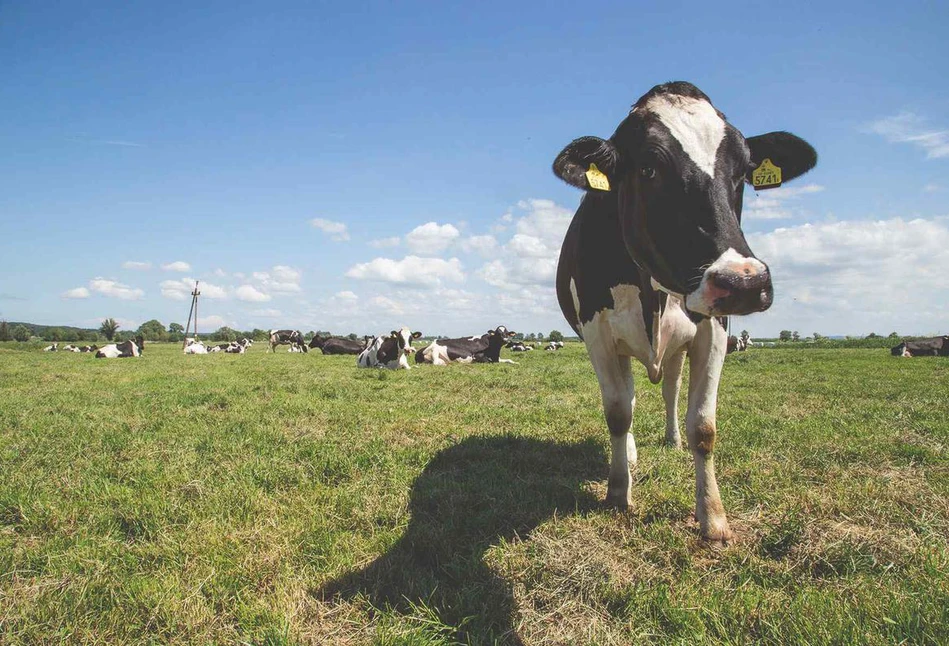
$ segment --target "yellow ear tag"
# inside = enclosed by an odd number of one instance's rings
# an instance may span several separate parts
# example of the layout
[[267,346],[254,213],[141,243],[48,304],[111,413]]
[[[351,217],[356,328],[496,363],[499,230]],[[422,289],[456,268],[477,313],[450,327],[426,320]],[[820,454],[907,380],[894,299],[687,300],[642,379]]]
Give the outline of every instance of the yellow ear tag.
[[773,164],[769,158],[765,158],[758,167],[752,173],[752,183],[755,189],[759,189],[774,188],[780,186],[782,182],[782,177],[781,168]]
[[610,191],[610,185],[607,176],[599,170],[595,164],[591,163],[589,168],[585,174],[590,188],[603,191]]

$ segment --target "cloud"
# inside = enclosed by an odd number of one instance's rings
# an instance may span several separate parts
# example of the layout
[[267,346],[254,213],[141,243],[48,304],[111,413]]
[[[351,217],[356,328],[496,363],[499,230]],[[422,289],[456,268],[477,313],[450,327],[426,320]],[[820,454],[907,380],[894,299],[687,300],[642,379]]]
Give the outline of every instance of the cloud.
[[415,228],[406,235],[406,244],[413,253],[424,255],[436,255],[447,249],[460,235],[459,230],[451,224],[440,225],[435,222],[429,222]]
[[224,270],[220,268],[216,268],[213,273],[216,277],[225,277],[228,275],[227,274]]
[[368,245],[374,248],[384,248],[395,247],[399,245],[401,241],[400,236],[395,236],[393,237],[383,238],[370,241]]
[[134,300],[141,299],[144,295],[144,291],[139,288],[134,288],[110,279],[106,279],[101,277],[97,277],[89,282],[89,288],[94,292],[101,294],[105,296],[118,298],[124,300]]
[[262,309],[252,310],[250,314],[263,318],[278,318],[282,316],[282,312],[277,309],[269,308],[267,309]]
[[84,299],[90,297],[90,291],[85,287],[78,287],[66,291],[62,293],[61,297],[68,299]]
[[123,269],[140,270],[147,270],[151,269],[152,265],[150,262],[132,261],[125,261],[122,265]]
[[746,199],[742,213],[743,222],[749,220],[765,220],[786,219],[794,217],[796,211],[789,207],[787,202],[793,202],[802,196],[818,193],[824,190],[823,186],[816,184],[806,184],[799,186],[787,186],[755,192],[749,188],[746,194]]
[[177,261],[168,263],[161,266],[162,269],[166,271],[185,272],[190,271],[191,267],[189,263],[182,261]]
[[265,302],[271,300],[271,296],[258,290],[253,285],[245,284],[238,287],[234,292],[235,296],[238,300],[249,302]]
[[[176,280],[168,280],[160,282],[160,287],[162,296],[175,300],[190,300],[192,290],[194,289],[195,279],[191,278],[183,278]],[[198,287],[201,297],[205,297],[211,299],[225,299],[229,296],[226,288],[205,282],[200,282]]]
[[358,300],[358,296],[354,292],[350,291],[342,291],[336,293],[333,297],[341,301],[354,302]]
[[[222,317],[218,315],[212,315],[208,316],[200,316],[198,323],[201,329],[207,331],[210,329],[214,330],[227,325]],[[232,327],[236,327],[236,324],[232,324]]]
[[[815,326],[823,334],[900,330],[904,334],[935,331],[949,323],[949,310],[939,304],[949,301],[949,242],[949,222],[945,219],[895,219],[874,221],[847,221],[796,226],[748,236],[748,242],[757,255],[769,264],[775,283],[775,306],[764,314],[755,317],[774,322],[775,330]],[[862,330],[854,328],[861,325],[868,327]]]
[[462,282],[465,278],[460,260],[454,257],[449,260],[437,258],[427,258],[411,255],[399,260],[378,257],[369,262],[355,265],[346,272],[345,277],[398,284],[431,285],[441,285],[443,281],[452,282]]
[[927,193],[931,193],[938,192],[943,190],[943,186],[935,183],[928,183],[922,188],[923,192]]
[[346,224],[340,222],[336,222],[321,218],[315,218],[310,221],[312,226],[322,231],[326,234],[330,236],[331,240],[339,242],[346,241],[350,239]]
[[491,235],[477,235],[468,237],[461,242],[461,246],[464,251],[470,253],[478,253],[484,256],[489,256],[493,254],[497,251],[498,245],[496,238]]
[[293,293],[297,293],[301,291],[300,283],[302,276],[302,272],[289,266],[278,265],[271,268],[270,272],[253,272],[252,277],[263,290],[282,294]]
[[906,143],[914,145],[924,150],[928,159],[941,158],[949,156],[949,129],[934,129],[925,125],[925,119],[911,112],[905,111],[893,116],[884,118],[871,122],[865,127],[866,131],[883,136],[887,141],[895,143]]

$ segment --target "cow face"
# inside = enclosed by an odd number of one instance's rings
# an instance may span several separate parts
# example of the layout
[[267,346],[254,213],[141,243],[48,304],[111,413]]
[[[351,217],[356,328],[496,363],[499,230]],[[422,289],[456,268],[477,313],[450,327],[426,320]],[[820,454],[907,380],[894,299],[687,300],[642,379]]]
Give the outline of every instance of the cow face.
[[382,364],[388,364],[394,361],[398,361],[402,355],[406,355],[410,354],[412,350],[411,341],[421,337],[422,333],[418,331],[412,332],[406,327],[402,327],[399,331],[395,330],[391,331],[389,336],[383,341],[377,353],[377,361]]
[[656,86],[636,103],[609,141],[587,136],[570,143],[554,161],[554,172],[564,181],[606,199],[615,200],[624,244],[636,264],[649,273],[659,289],[683,297],[688,310],[706,316],[750,313],[767,309],[772,304],[773,290],[769,268],[753,255],[740,228],[743,188],[764,158],[781,168],[783,182],[802,175],[816,164],[816,153],[807,142],[789,133],[777,132],[747,139],[729,123],[700,90],[689,83],[677,82]]
[[505,326],[499,326],[493,330],[488,330],[487,333],[490,336],[499,338],[506,342],[510,337],[516,336],[516,332],[508,330]]

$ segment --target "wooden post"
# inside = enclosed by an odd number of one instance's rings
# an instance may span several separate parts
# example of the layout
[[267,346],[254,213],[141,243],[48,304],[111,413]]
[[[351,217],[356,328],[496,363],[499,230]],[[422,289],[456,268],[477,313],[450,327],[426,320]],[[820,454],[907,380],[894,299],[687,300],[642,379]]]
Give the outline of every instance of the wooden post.
[[191,328],[192,320],[194,321],[194,337],[197,342],[198,328],[198,297],[200,293],[198,290],[198,281],[196,281],[194,289],[191,294],[192,296],[192,300],[188,320],[185,331],[183,343],[183,349],[186,347],[188,335]]

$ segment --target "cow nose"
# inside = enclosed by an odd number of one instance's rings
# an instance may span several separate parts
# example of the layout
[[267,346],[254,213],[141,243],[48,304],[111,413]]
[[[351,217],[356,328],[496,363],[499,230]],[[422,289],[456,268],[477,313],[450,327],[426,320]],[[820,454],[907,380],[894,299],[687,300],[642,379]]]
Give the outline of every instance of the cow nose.
[[709,270],[707,277],[710,295],[714,295],[714,310],[723,314],[745,314],[767,310],[773,302],[773,289],[770,271],[765,264],[753,258],[743,258],[727,261]]

